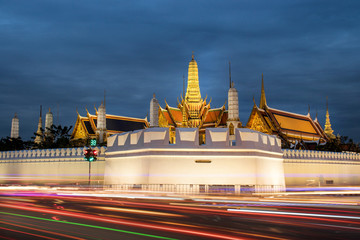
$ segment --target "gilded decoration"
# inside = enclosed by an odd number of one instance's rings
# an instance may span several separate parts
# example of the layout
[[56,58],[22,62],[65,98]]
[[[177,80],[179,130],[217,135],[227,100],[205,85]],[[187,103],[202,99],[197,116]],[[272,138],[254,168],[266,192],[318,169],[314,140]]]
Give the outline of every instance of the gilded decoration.
[[249,128],[253,130],[265,133],[269,133],[269,132],[266,127],[265,127],[263,122],[261,118],[257,115],[259,114],[255,114],[255,115],[252,122],[251,123],[250,127]]
[[206,98],[202,100],[200,91],[198,73],[198,67],[193,54],[192,58],[189,64],[188,71],[188,77],[186,93],[185,95],[185,88],[181,97],[181,101],[178,101],[178,105],[177,108],[170,107],[165,101],[166,105],[165,109],[159,108],[159,127],[166,127],[170,126],[177,127],[202,128],[205,122],[209,127],[209,123],[213,127],[218,127],[222,120],[225,110],[225,105],[221,108],[220,113],[212,122],[205,121],[207,118],[208,113],[210,109],[210,105],[211,99],[209,103],[206,102]]

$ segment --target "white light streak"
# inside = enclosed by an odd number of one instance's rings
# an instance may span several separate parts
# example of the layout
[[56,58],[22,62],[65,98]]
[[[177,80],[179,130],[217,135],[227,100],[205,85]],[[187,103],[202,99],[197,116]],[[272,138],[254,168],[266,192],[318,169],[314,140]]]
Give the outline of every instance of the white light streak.
[[353,219],[360,220],[360,217],[350,216],[335,215],[317,214],[305,213],[287,212],[269,211],[256,210],[242,209],[227,209],[227,211],[237,212],[241,212],[260,213],[268,214],[287,215],[302,216],[313,217],[332,218],[336,218]]

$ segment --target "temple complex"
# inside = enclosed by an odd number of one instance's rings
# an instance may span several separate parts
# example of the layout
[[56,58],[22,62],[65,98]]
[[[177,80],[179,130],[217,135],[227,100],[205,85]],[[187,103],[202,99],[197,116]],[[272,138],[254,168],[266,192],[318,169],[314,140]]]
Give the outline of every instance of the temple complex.
[[269,107],[266,100],[265,93],[263,75],[262,77],[262,81],[260,105],[258,107],[255,102],[248,121],[246,127],[258,131],[272,135],[278,135],[283,142],[284,143],[294,143],[297,141],[316,141],[320,143],[328,142],[329,138],[320,125],[317,119],[313,120],[309,113],[305,115],[284,111]]
[[[328,102],[326,109],[326,121],[324,130],[320,125],[317,118],[312,119],[309,113],[305,115],[294,113],[273,108],[268,105],[266,100],[263,75],[262,80],[260,103],[258,107],[255,101],[247,123],[244,127],[239,119],[239,110],[238,93],[231,79],[231,66],[229,61],[229,76],[228,107],[226,110],[226,101],[221,107],[215,108],[210,107],[211,99],[207,102],[207,95],[204,100],[201,95],[199,83],[198,65],[193,54],[189,63],[188,70],[187,84],[183,83],[183,91],[175,107],[171,106],[165,101],[165,107],[161,107],[154,94],[150,102],[150,120],[140,118],[136,118],[107,114],[104,94],[104,100],[98,109],[95,108],[95,114],[91,114],[86,108],[86,116],[81,116],[77,111],[77,117],[71,137],[71,141],[92,139],[96,138],[99,143],[105,143],[108,137],[114,134],[143,129],[151,127],[163,127],[169,129],[169,143],[176,144],[176,128],[195,128],[199,129],[198,138],[200,144],[204,144],[206,140],[205,131],[208,128],[229,128],[229,141],[235,141],[235,128],[247,128],[264,133],[278,136],[282,141],[284,147],[290,147],[289,145],[302,141],[317,142],[317,144],[325,143],[336,138],[331,127],[328,106]],[[46,115],[45,127],[45,131],[42,130],[42,114],[40,108],[40,115],[36,134],[35,143],[41,143],[43,137],[50,134],[49,129],[53,123],[53,116],[50,110]],[[18,130],[19,126],[17,117],[15,116],[12,123],[11,137],[15,137],[19,136]]]

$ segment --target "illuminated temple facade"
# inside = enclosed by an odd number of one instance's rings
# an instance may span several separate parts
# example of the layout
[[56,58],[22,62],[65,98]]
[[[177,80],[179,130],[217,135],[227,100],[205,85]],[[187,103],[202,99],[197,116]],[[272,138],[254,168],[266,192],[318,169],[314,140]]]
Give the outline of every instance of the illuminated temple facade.
[[262,82],[260,104],[258,107],[255,102],[255,101],[246,127],[250,129],[273,135],[277,135],[284,143],[294,143],[297,141],[316,141],[321,143],[329,141],[329,136],[324,132],[317,119],[313,120],[308,112],[308,115],[303,115],[276,109],[268,106],[267,103],[265,93],[263,77],[262,78]]
[[[165,100],[165,108],[163,108],[159,105],[152,104],[156,100],[152,100],[150,112],[158,111],[158,116],[153,117],[158,117],[158,121],[152,121],[158,124],[159,127],[165,127],[169,128],[170,134],[170,142],[175,143],[176,135],[175,137],[176,128],[199,128],[199,143],[205,143],[205,128],[223,128],[227,127],[227,121],[229,112],[226,110],[225,103],[222,107],[211,109],[210,105],[211,99],[208,103],[206,98],[202,99],[199,86],[198,67],[193,55],[189,64],[188,71],[188,77],[186,93],[181,96],[181,101],[178,100],[178,104],[177,107],[170,107]],[[233,89],[236,93],[236,98],[233,102],[237,105],[235,107],[237,110],[237,117],[233,118],[236,120],[236,126],[232,125],[234,129],[241,126],[238,115],[238,102],[236,89]]]

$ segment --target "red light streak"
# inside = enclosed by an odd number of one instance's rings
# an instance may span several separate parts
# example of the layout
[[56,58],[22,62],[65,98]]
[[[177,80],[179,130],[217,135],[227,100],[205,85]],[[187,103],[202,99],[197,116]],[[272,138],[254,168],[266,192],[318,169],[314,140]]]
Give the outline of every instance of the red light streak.
[[41,232],[47,233],[60,236],[64,237],[71,238],[79,240],[84,240],[84,238],[80,238],[68,235],[55,232],[51,231],[49,231],[37,228],[27,227],[23,225],[13,224],[15,223],[4,222],[0,221],[0,223],[1,223],[14,226],[27,229],[36,231]]
[[6,230],[7,231],[11,231],[24,234],[27,235],[35,236],[35,237],[48,239],[57,240],[59,239],[53,238],[48,237],[35,234],[25,232],[17,230],[11,229],[0,227],[0,229]]
[[132,221],[115,219],[97,216],[93,216],[88,214],[78,213],[69,213],[65,211],[54,210],[44,209],[36,207],[32,207],[18,206],[6,204],[0,204],[0,206],[9,208],[20,209],[29,211],[33,211],[41,213],[46,213],[50,214],[81,218],[89,220],[99,221],[112,223],[131,226],[143,228],[155,229],[186,234],[215,238],[233,240],[239,240],[244,238],[235,237],[226,235],[208,232],[193,230],[182,228],[178,228],[153,224],[144,223],[140,223]]

